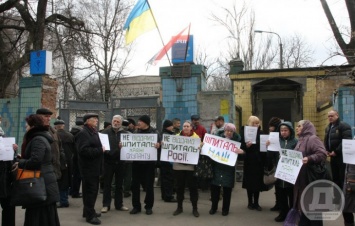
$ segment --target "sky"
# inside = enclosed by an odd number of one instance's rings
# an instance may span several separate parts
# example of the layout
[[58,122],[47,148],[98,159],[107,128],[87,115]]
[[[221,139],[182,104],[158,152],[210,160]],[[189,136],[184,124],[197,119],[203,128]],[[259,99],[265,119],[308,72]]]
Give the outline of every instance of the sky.
[[[341,57],[335,57],[329,58],[331,52],[335,52],[335,44],[334,37],[322,8],[320,0],[246,0],[248,8],[255,12],[255,29],[260,30],[276,32],[282,38],[290,37],[295,34],[301,35],[304,39],[314,50],[313,58],[315,59],[314,66],[321,65],[340,65],[346,62],[345,58]],[[190,34],[194,36],[194,41],[195,49],[203,49],[210,55],[215,57],[219,55],[224,46],[227,35],[225,28],[216,25],[216,22],[211,20],[211,13],[225,17],[221,7],[232,7],[234,3],[241,6],[244,0],[149,0],[150,5],[157,22],[163,41],[165,44],[169,41],[171,37],[177,34],[191,23],[191,27]],[[146,62],[163,47],[157,28],[142,35],[136,39],[133,45],[133,57],[129,67],[130,75],[159,75],[159,67],[170,66],[166,56],[155,66],[147,66]],[[343,0],[327,0],[336,22],[345,26],[351,26],[347,23],[347,11]],[[277,43],[277,36],[273,40]],[[267,35],[265,34],[255,34],[258,35]]]

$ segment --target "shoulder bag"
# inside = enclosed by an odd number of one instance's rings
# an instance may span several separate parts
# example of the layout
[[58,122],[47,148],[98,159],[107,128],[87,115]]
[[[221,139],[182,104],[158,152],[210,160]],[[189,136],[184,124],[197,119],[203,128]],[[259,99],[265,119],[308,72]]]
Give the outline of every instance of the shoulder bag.
[[11,205],[16,206],[30,206],[39,204],[43,202],[47,199],[46,187],[45,186],[44,178],[40,176],[40,170],[35,170],[19,169],[18,174],[16,180],[12,183],[11,188]]

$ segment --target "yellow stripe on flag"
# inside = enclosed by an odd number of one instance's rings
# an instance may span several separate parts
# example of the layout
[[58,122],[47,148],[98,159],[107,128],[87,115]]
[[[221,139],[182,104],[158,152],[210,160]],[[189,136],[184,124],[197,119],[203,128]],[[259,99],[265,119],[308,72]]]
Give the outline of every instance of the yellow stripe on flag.
[[141,16],[134,18],[130,24],[129,29],[126,33],[125,40],[126,38],[126,44],[128,44],[130,43],[139,36],[145,32],[149,31],[155,28],[156,27],[152,14],[150,10],[148,10],[144,12],[140,15]]

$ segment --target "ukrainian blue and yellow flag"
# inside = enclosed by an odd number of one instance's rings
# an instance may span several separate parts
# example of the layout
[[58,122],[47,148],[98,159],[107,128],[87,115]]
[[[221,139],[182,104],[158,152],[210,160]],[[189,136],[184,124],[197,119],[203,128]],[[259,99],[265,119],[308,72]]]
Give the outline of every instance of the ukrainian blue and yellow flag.
[[139,36],[144,33],[157,27],[147,0],[138,0],[137,4],[134,7],[128,17],[125,24],[123,29],[126,30],[126,34],[125,38],[126,40],[126,44],[130,43]]

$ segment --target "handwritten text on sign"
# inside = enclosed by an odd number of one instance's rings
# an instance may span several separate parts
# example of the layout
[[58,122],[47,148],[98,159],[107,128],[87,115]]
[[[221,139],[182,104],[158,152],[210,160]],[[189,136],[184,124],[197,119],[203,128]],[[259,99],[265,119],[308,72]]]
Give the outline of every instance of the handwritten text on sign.
[[216,162],[231,166],[235,166],[238,155],[235,151],[240,148],[241,143],[220,137],[208,134],[206,134],[203,140],[204,144],[202,148],[201,154],[209,156],[212,160],[216,161]]
[[157,148],[156,150],[155,145],[157,142],[157,134],[121,134],[121,139],[122,147],[120,155],[121,153],[121,160],[140,161],[156,161],[157,159]]
[[180,136],[164,134],[163,137],[163,141],[161,153],[161,161],[175,162],[187,164],[191,164],[196,165],[198,161],[199,155],[199,150],[198,148],[200,144],[200,138],[196,138]]
[[275,177],[293,184],[295,184],[297,178],[300,170],[303,164],[302,162],[303,156],[302,157],[302,152],[292,150],[284,149],[280,151],[280,155],[281,157],[279,160],[276,171],[275,176]]

